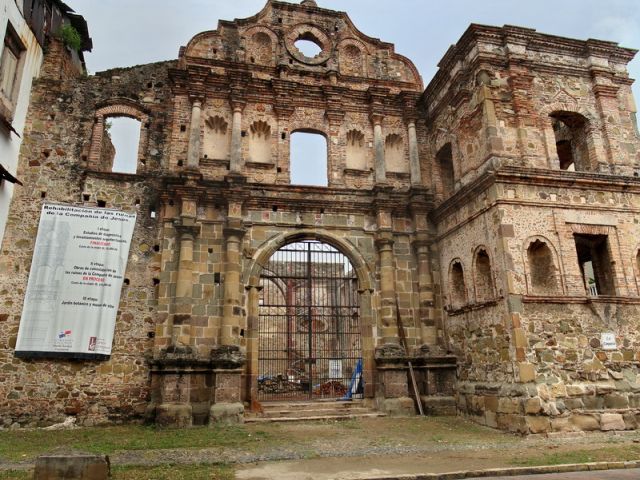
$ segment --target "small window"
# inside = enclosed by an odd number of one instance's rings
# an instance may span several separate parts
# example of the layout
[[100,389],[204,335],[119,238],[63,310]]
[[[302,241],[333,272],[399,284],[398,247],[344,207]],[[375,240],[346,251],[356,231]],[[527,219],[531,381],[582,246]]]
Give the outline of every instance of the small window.
[[459,261],[455,261],[451,266],[449,282],[450,298],[450,306],[454,309],[458,309],[464,306],[467,302],[466,288],[465,284],[463,267]]
[[587,133],[587,119],[578,113],[561,111],[563,112],[555,112],[550,115],[556,143],[556,149],[559,160],[559,165],[561,170],[574,171],[586,171],[591,169],[590,164],[590,158]]
[[490,260],[489,256],[484,249],[479,249],[476,255],[475,262],[475,278],[476,302],[486,302],[490,300],[494,297],[494,286]]
[[319,133],[303,132],[294,132],[290,137],[291,146],[290,151],[290,160],[291,184],[299,185],[320,186],[328,186],[327,169],[327,142],[325,136]]
[[3,108],[0,112],[11,119],[17,96],[20,77],[21,57],[25,49],[13,27],[8,22],[2,52],[0,59],[0,96]]
[[138,153],[140,138],[141,122],[135,119],[126,117],[110,117],[105,120],[105,133],[103,140],[102,152],[104,165],[112,165],[112,172],[133,174],[137,172],[138,157]]
[[443,197],[446,198],[453,194],[454,188],[454,172],[452,150],[451,143],[447,143],[439,150],[436,156],[436,162],[439,173],[441,185],[439,189],[442,193]]
[[575,241],[578,260],[586,292],[590,296],[606,295],[611,296],[615,295],[614,276],[609,248],[607,235],[598,235],[574,234]]

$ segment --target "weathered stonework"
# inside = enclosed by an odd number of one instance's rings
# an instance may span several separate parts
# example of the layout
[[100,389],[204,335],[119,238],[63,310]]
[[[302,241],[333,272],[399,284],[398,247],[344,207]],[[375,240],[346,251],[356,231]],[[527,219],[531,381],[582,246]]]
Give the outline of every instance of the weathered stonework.
[[[145,419],[176,426],[242,421],[243,405],[257,398],[261,272],[274,253],[291,242],[312,239],[332,245],[350,259],[357,285],[365,396],[395,415],[415,412],[407,362],[412,362],[422,403],[428,413],[462,413],[488,426],[526,433],[555,431],[635,429],[640,408],[638,309],[640,305],[637,213],[640,189],[635,112],[626,65],[635,52],[608,42],[568,40],[521,28],[472,26],[440,62],[440,71],[425,90],[412,62],[394,53],[392,46],[359,33],[345,14],[322,9],[307,0],[300,5],[271,1],[253,18],[220,23],[217,30],[196,35],[180,52],[179,60],[99,73],[93,77],[45,76],[35,86],[18,172],[26,187],[15,194],[0,258],[0,346],[0,406],[6,426],[48,424],[73,414],[81,425]],[[17,358],[14,349],[42,201],[106,207],[138,212],[111,358],[101,363]],[[290,138],[295,131],[315,131],[327,138],[327,188],[290,185]],[[136,174],[112,173],[113,150],[103,125],[111,116],[130,116],[142,122]],[[315,41],[322,51],[314,58],[305,57],[294,45],[300,39]],[[599,343],[602,332],[615,332],[619,348],[605,351]],[[595,288],[585,283],[584,262],[593,264]]]

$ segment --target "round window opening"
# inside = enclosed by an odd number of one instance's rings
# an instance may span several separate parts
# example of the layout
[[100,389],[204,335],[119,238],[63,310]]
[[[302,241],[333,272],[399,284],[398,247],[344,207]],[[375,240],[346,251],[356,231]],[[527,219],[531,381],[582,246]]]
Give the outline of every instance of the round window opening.
[[306,57],[310,58],[314,58],[321,54],[323,49],[319,42],[313,40],[309,38],[300,38],[293,43],[297,49]]

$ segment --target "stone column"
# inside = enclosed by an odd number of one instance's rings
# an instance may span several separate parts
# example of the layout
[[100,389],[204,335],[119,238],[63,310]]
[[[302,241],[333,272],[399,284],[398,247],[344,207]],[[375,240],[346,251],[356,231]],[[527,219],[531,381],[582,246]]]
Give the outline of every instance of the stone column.
[[201,112],[202,102],[199,98],[193,101],[190,128],[189,142],[187,154],[187,168],[192,169],[198,169],[199,167],[200,152],[201,120]]
[[380,261],[380,289],[381,307],[379,312],[381,319],[381,326],[380,339],[382,344],[399,344],[398,330],[397,326],[396,309],[395,270],[395,264],[393,250],[393,236],[391,232],[381,232],[376,240]]
[[415,120],[410,120],[408,123],[409,156],[410,163],[411,183],[413,185],[420,185],[422,182],[418,146]]
[[375,114],[371,115],[371,120],[374,126],[374,142],[375,164],[375,183],[382,184],[386,183],[386,169],[384,151],[384,145],[382,127],[382,115]]
[[225,241],[226,245],[226,263],[224,283],[224,296],[222,326],[221,330],[220,345],[227,346],[238,346],[240,337],[240,321],[242,317],[241,294],[240,290],[241,280],[241,244],[245,231],[240,222],[230,222],[224,230]]
[[190,323],[193,281],[192,277],[194,268],[193,255],[195,238],[199,231],[199,227],[192,218],[182,218],[176,226],[179,242],[179,252],[178,269],[176,281],[175,302],[176,306],[175,313],[172,317],[172,322],[170,331],[171,335],[171,345],[185,347],[191,345],[191,327]]
[[433,282],[430,265],[430,245],[425,239],[419,238],[414,243],[414,247],[416,252],[418,272],[419,313],[421,332],[421,343],[429,345],[436,345],[437,337],[435,322],[432,314],[434,302],[433,286]]
[[105,122],[103,114],[96,116],[93,128],[91,144],[88,159],[89,165],[93,168],[100,169],[105,166],[100,165],[102,146],[104,134]]
[[244,104],[240,102],[232,102],[233,114],[232,122],[231,141],[230,166],[230,172],[238,174],[242,172],[242,138],[241,134],[242,122],[242,113],[244,106]]

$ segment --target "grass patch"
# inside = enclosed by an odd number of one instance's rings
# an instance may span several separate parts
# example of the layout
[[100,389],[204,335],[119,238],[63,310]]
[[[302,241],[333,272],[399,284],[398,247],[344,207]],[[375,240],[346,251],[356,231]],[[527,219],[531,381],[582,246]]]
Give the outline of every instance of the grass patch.
[[175,448],[240,448],[251,451],[253,447],[268,442],[271,436],[265,431],[252,432],[241,426],[222,426],[214,428],[200,427],[185,429],[163,429],[141,426],[119,426],[115,427],[99,427],[53,432],[39,430],[25,431],[8,431],[0,432],[0,458],[15,461],[27,461],[46,453],[78,451],[109,455],[119,451],[168,449]]
[[32,480],[33,476],[33,471],[29,470],[20,471],[16,470],[9,470],[7,471],[0,471],[0,480]]
[[164,465],[155,467],[118,467],[112,468],[112,479],[115,480],[234,480],[235,476],[232,468],[228,466],[212,465]]
[[561,451],[554,451],[535,456],[527,457],[520,457],[512,460],[510,463],[514,465],[521,466],[560,465],[561,464],[576,464],[594,462],[606,462],[636,460],[640,457],[640,445],[619,445],[610,447],[601,447],[596,449],[590,448]]

